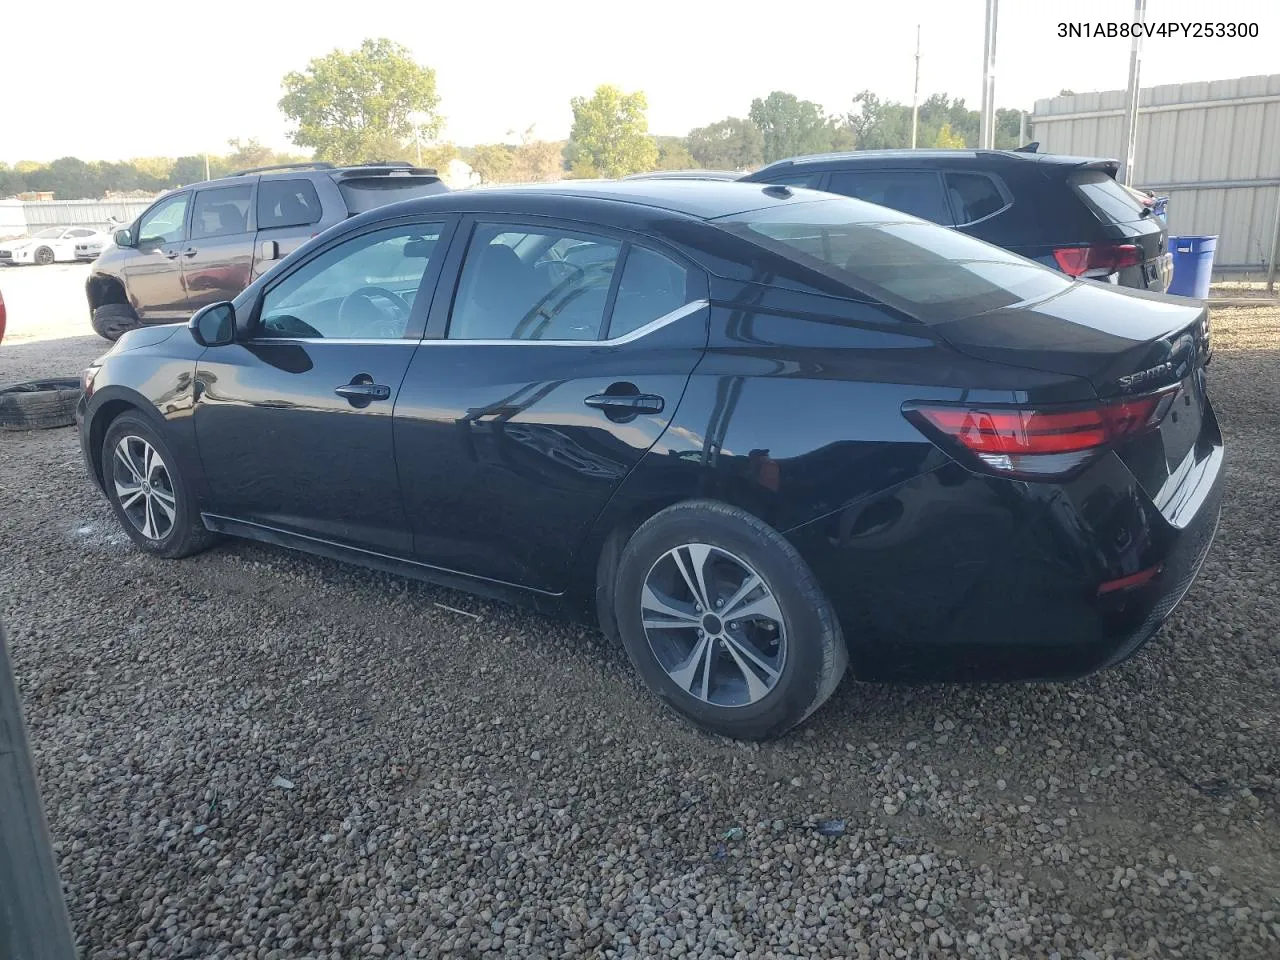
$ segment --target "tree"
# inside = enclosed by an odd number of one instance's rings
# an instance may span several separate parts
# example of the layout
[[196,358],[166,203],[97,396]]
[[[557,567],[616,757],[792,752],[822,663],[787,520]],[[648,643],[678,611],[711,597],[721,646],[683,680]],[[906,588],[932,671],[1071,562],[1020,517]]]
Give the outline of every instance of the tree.
[[764,141],[759,129],[751,120],[727,116],[725,119],[706,126],[690,130],[686,139],[688,149],[698,165],[708,169],[745,170],[759,166],[763,163]]
[[763,139],[763,158],[766,163],[798,154],[825,152],[832,148],[834,128],[825,116],[821,107],[812,101],[798,99],[795,95],[781,91],[773,91],[766,98],[753,100],[749,112],[750,119],[761,132]]
[[312,59],[304,71],[287,73],[282,83],[285,94],[278,103],[281,110],[297,127],[289,134],[294,143],[314,150],[316,159],[342,163],[355,163],[381,159],[391,144],[402,144],[417,132],[424,141],[436,138],[442,125],[434,69],[415,63],[406,47],[384,38],[366,40],[354,51],[335,50],[326,56]]
[[606,84],[597,87],[592,98],[574,97],[570,103],[574,118],[569,140],[565,149],[565,157],[575,175],[617,177],[654,169],[658,159],[658,148],[649,134],[646,115],[647,101],[643,92],[625,93],[616,86]]
[[948,148],[953,149],[960,148],[964,148],[966,145],[963,137],[953,133],[950,123],[944,122],[934,138],[933,146],[939,148]]
[[546,182],[560,180],[564,173],[563,157],[564,143],[559,141],[546,141],[538,139],[534,136],[534,126],[529,126],[522,135],[521,143],[513,148],[510,175],[514,182]]
[[176,186],[198,182],[205,179],[205,158],[199,155],[192,156],[178,157],[173,163],[171,173],[171,184]]
[[995,130],[994,145],[996,149],[1011,149],[1022,145],[1021,138],[1022,111],[1015,109],[1002,109],[996,109],[995,120]]
[[654,140],[658,153],[656,165],[656,169],[663,170],[684,170],[696,168],[696,162],[687,147],[683,138],[671,136],[654,136]]
[[508,144],[482,144],[472,148],[468,162],[482,184],[510,182],[514,156],[514,149]]
[[270,148],[263,145],[255,138],[249,138],[246,142],[236,138],[227,140],[228,146],[232,147],[232,152],[227,158],[228,165],[234,170],[240,170],[269,165],[275,162],[276,158],[273,152]]

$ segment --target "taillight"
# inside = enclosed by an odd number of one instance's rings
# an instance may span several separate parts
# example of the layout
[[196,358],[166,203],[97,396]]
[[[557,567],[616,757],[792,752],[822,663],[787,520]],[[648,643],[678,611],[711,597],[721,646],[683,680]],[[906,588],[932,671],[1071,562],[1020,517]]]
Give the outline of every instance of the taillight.
[[909,403],[903,406],[904,415],[920,430],[961,461],[986,472],[1018,478],[1039,479],[1068,475],[1116,444],[1157,426],[1170,406],[1178,387],[1131,399],[1087,405],[1033,407],[936,403]]
[[1073,277],[1092,275],[1097,276],[1111,273],[1122,268],[1136,266],[1142,262],[1141,248],[1134,244],[1096,244],[1092,245],[1056,248],[1053,252],[1054,258],[1060,270]]

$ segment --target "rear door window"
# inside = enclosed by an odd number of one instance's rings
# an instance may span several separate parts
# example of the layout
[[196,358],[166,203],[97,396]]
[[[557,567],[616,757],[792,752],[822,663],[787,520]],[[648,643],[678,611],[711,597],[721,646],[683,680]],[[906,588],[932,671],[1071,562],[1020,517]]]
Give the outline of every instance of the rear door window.
[[845,286],[851,292],[875,298],[923,322],[935,323],[1048,297],[1069,288],[1071,279],[1057,272],[959,232],[931,224],[895,221],[865,204],[842,198],[770,207],[715,222],[792,262],[809,268]]
[[1105,223],[1130,223],[1141,219],[1148,208],[1135,196],[1102,170],[1080,171],[1071,175],[1070,182],[1092,211]]
[[190,235],[192,239],[208,238],[243,234],[249,231],[249,211],[252,198],[252,184],[197,191],[193,210]]
[[1004,209],[1008,204],[1005,195],[992,177],[986,174],[966,172],[947,172],[945,176],[948,194],[957,225],[969,224],[986,218]]
[[943,191],[940,175],[932,171],[875,170],[859,171],[833,171],[826,187],[827,191],[895,209],[937,223],[950,224],[952,220]]
[[257,221],[259,229],[313,225],[322,219],[321,204],[313,185],[308,179],[264,179],[258,184]]
[[676,310],[692,299],[687,293],[689,275],[685,267],[662,255],[643,247],[631,246],[627,253],[607,335],[610,339],[623,336]]
[[774,176],[765,181],[770,184],[794,186],[809,188],[817,188],[821,182],[823,175],[823,171],[813,171],[813,172]]

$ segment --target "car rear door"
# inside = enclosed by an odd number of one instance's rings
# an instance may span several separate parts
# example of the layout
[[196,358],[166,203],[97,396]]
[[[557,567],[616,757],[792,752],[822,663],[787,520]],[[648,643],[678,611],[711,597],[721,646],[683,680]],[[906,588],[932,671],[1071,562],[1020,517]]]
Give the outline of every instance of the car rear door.
[[413,542],[401,501],[393,447],[392,414],[404,376],[422,334],[452,222],[449,217],[407,218],[374,224],[324,245],[268,283],[250,312],[251,337],[230,345],[210,348],[197,360],[194,423],[213,513],[233,523],[247,523],[343,545],[408,556]]
[[[256,206],[257,247],[254,266],[255,278],[275,266],[280,260],[323,229],[323,205],[313,180],[306,177],[269,177],[262,177],[258,183]],[[336,188],[329,185],[335,207],[340,200]],[[263,256],[264,248],[269,250],[269,256]]]
[[232,299],[250,283],[254,248],[254,199],[257,177],[245,177],[243,183],[200,189],[195,192],[187,244],[182,250],[181,263],[188,295],[188,307],[192,312],[208,304]]
[[707,344],[706,276],[673,251],[590,225],[492,217],[462,226],[469,236],[451,251],[446,276],[458,276],[451,298],[440,288],[426,338],[410,365],[395,413],[396,457],[418,560],[441,568],[552,592],[563,590],[571,562],[589,528],[613,492],[664,431]]

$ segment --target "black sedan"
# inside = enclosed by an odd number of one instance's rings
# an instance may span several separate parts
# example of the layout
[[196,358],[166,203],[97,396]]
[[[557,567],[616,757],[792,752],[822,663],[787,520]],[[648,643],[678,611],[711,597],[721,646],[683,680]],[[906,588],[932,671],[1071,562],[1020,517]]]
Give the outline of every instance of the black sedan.
[[1021,679],[1073,677],[1124,659],[1152,635],[1187,590],[1210,545],[1219,513],[1224,445],[1206,393],[1207,311],[1188,301],[1082,283],[983,242],[882,207],[795,187],[690,180],[637,180],[453,193],[383,207],[325,231],[229,302],[203,308],[188,324],[132,331],[86,373],[80,428],[87,465],[127,532],[144,551],[171,558],[195,554],[221,534],[249,537],[497,596],[592,611],[658,695],[699,725],[735,737],[766,738],[799,723],[829,697],[849,664],[860,679]]

